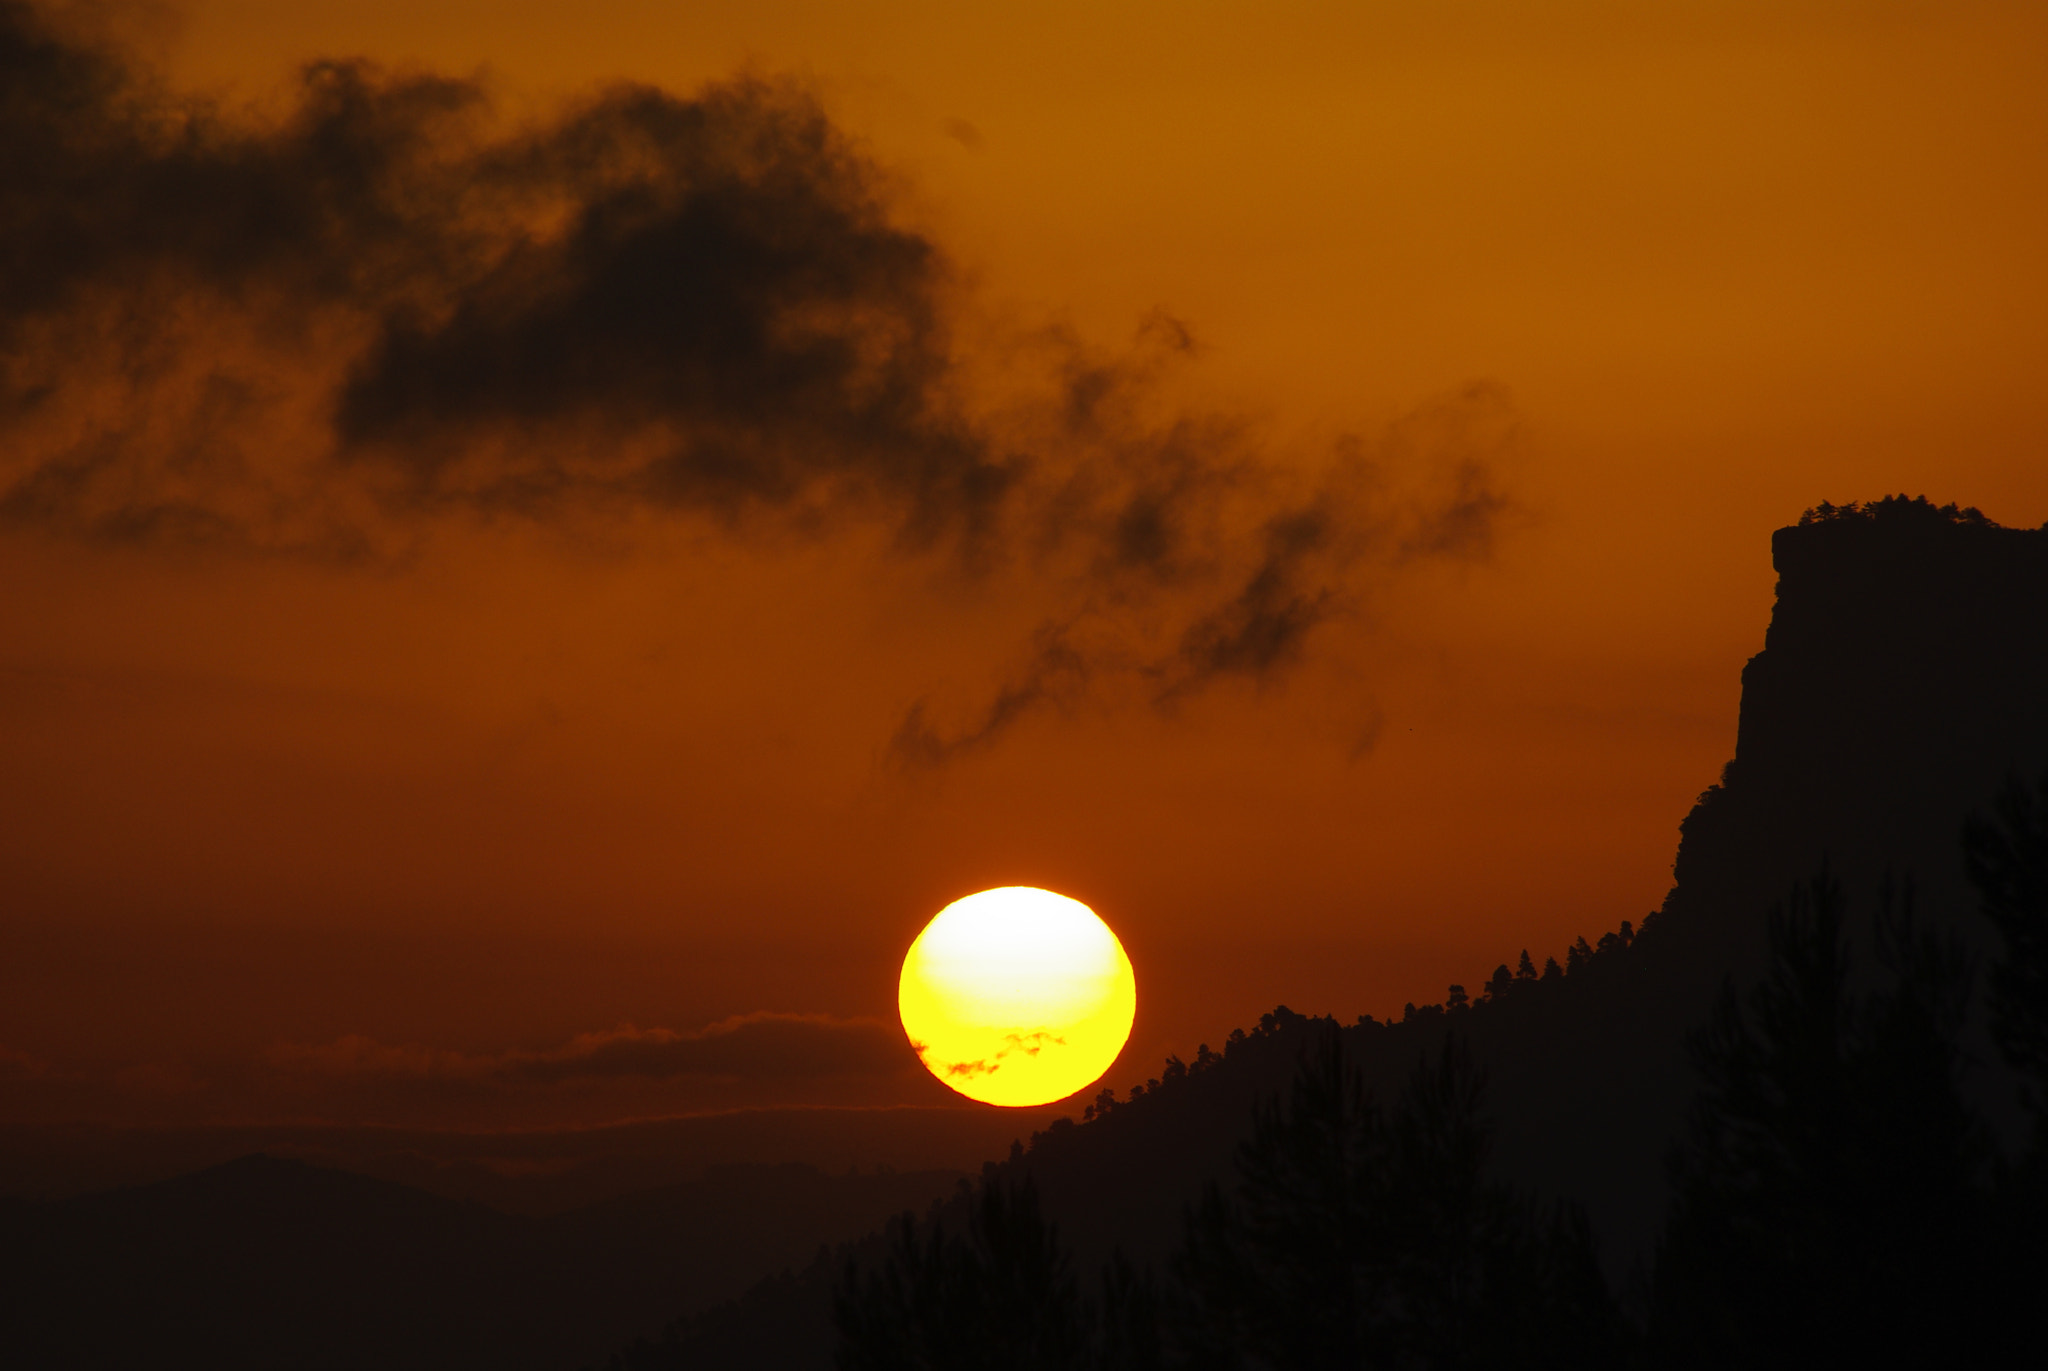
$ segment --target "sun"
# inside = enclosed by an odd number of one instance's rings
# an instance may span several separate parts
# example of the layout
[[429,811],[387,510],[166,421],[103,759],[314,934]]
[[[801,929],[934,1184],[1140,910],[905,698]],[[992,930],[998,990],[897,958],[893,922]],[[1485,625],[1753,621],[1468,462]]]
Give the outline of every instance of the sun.
[[1135,974],[1116,935],[1086,904],[1033,887],[1003,887],[968,896],[949,905],[930,921],[906,954],[899,983],[899,1006],[904,1028],[922,1062],[939,1080],[969,1098],[1013,1108],[1047,1103],[1077,1093],[1105,1073],[1127,1042],[1136,1012]]

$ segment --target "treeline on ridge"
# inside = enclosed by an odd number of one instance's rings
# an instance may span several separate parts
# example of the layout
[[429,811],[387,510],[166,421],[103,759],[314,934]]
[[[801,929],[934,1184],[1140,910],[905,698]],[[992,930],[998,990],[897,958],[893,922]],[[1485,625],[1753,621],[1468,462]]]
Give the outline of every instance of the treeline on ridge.
[[[1623,920],[1616,931],[1610,931],[1590,945],[1582,935],[1568,949],[1563,967],[1552,957],[1539,974],[1526,948],[1520,953],[1518,968],[1512,971],[1502,962],[1474,998],[1461,983],[1448,985],[1446,1001],[1420,1006],[1406,1003],[1400,1024],[1433,1023],[1455,1025],[1459,1013],[1513,1001],[1517,1002],[1539,984],[1553,984],[1591,968],[1598,962],[1603,971],[1620,960],[1620,954],[1631,947],[1638,932],[1631,921]],[[1176,1053],[1166,1057],[1161,1075],[1130,1087],[1125,1103],[1220,1065],[1242,1044],[1288,1030],[1295,1025],[1330,1021],[1301,1016],[1282,1004],[1263,1016],[1251,1032],[1237,1028],[1227,1036],[1222,1054],[1202,1043],[1193,1062],[1183,1061]],[[1106,1087],[1083,1109],[1083,1123],[1110,1113],[1119,1104],[1114,1089]],[[1356,1020],[1357,1027],[1368,1029],[1390,1026],[1365,1013]],[[1646,915],[1642,926],[1647,930],[1657,916]]]
[[[1366,1020],[1348,1028],[1279,1009],[1189,1065],[1174,1060],[1132,1098],[1166,1094],[1231,1057],[1290,1053],[1292,1085],[1256,1106],[1227,1180],[1212,1181],[1184,1213],[1180,1241],[1156,1266],[1117,1254],[1085,1271],[1025,1172],[991,1163],[971,1193],[783,1279],[779,1290],[830,1288],[831,1333],[841,1371],[889,1368],[1128,1371],[1174,1368],[1755,1367],[2004,1358],[2027,1344],[2048,1261],[2038,1235],[2048,1223],[2048,774],[2033,788],[2013,780],[1964,836],[1968,872],[2001,950],[1985,976],[1995,1050],[2024,1083],[2031,1133],[2003,1148],[1958,1085],[1970,1064],[1960,1036],[1976,978],[1956,939],[1921,921],[1904,883],[1858,914],[1825,869],[1770,912],[1768,974],[1741,996],[1731,986],[1688,1044],[1700,1085],[1687,1132],[1668,1158],[1672,1198],[1653,1259],[1616,1288],[1603,1273],[1588,1224],[1572,1203],[1542,1204],[1493,1178],[1482,1073],[1459,1037],[1458,1019],[1529,992],[1544,976],[1498,972],[1482,994],[1408,1013],[1445,1024],[1392,1101],[1376,1100],[1350,1059],[1346,1037],[1395,1027]],[[748,1326],[744,1307],[728,1305],[614,1357],[616,1371],[724,1363],[712,1349]],[[1624,933],[1583,950],[1573,969],[1620,956],[1630,944]],[[1852,927],[1867,932],[1867,966],[1850,953]],[[1104,1092],[1088,1119],[1130,1108]]]

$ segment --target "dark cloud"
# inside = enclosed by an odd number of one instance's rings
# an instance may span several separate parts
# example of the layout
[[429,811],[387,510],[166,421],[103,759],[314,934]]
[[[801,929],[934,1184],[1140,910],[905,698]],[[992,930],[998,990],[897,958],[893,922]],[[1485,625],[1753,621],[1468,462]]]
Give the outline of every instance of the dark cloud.
[[1237,594],[1191,623],[1184,634],[1178,661],[1186,669],[1174,688],[1223,674],[1261,676],[1299,656],[1308,633],[1327,617],[1336,590],[1317,581],[1311,570],[1314,557],[1326,548],[1333,531],[1327,510],[1312,506],[1275,516],[1261,532],[1262,552]]
[[[750,80],[685,101],[639,87],[612,92],[558,125],[488,152],[477,175],[560,200],[561,223],[546,239],[521,238],[432,309],[394,315],[352,370],[338,402],[337,431],[349,449],[388,452],[427,492],[547,506],[576,491],[614,493],[640,502],[731,508],[853,498],[895,510],[918,536],[983,527],[1017,475],[945,403],[950,364],[938,297],[944,271],[930,243],[887,222],[868,167],[852,155],[815,105],[789,89]],[[488,445],[491,462],[462,467],[462,455]]]
[[[17,417],[86,384],[87,366],[49,367],[63,334],[105,330],[108,301],[121,301],[115,367],[146,391],[155,353],[193,313],[257,315],[273,334],[331,313],[342,342],[308,363],[332,422],[330,451],[343,467],[378,463],[386,501],[521,505],[544,515],[579,495],[712,508],[864,497],[889,508],[921,537],[976,524],[1004,494],[1012,468],[946,412],[941,260],[926,240],[888,224],[874,174],[799,89],[744,79],[683,99],[642,87],[618,87],[539,129],[488,137],[486,93],[473,82],[386,75],[362,63],[318,63],[302,72],[295,104],[281,121],[240,120],[164,94],[114,55],[64,38],[27,5],[0,0],[0,180],[8,206],[0,226],[0,405]],[[137,473],[143,437],[128,430],[41,453],[9,480],[8,512],[121,532],[160,524],[174,501],[160,476],[116,510],[96,508],[84,486]],[[237,437],[230,358],[206,376],[218,398],[189,417],[185,470]]]
[[[1496,386],[1476,385],[1416,408],[1373,442],[1347,437],[1288,488],[1252,461],[1234,434],[1191,443],[1181,426],[1164,434],[1148,456],[1121,468],[1131,480],[1121,493],[1072,502],[1107,519],[1083,607],[1040,626],[1028,652],[983,705],[948,726],[928,698],[914,703],[899,722],[887,754],[899,769],[930,768],[992,745],[1014,724],[1039,709],[1070,709],[1108,679],[1133,684],[1156,708],[1169,709],[1225,680],[1262,684],[1301,661],[1326,626],[1367,622],[1381,596],[1405,573],[1426,563],[1484,561],[1514,507],[1499,485],[1492,463],[1512,445],[1517,416],[1506,393]],[[1354,758],[1369,753],[1377,731],[1369,728],[1353,749]]]
[[921,698],[909,707],[889,743],[888,754],[896,766],[913,769],[934,767],[993,743],[1020,719],[1043,706],[1070,704],[1086,690],[1092,671],[1089,655],[1072,645],[1064,629],[1045,625],[1038,631],[1032,656],[1024,672],[1001,686],[975,722],[963,732],[945,737],[929,715],[929,701]]
[[437,277],[457,273],[474,248],[463,215],[445,207],[464,202],[468,168],[452,152],[484,101],[472,83],[428,77],[385,79],[359,63],[317,63],[301,73],[296,104],[282,121],[232,121],[205,104],[173,98],[114,52],[71,38],[19,0],[0,0],[0,183],[6,187],[6,216],[0,220],[0,295],[12,368],[7,398],[16,408],[48,397],[21,384],[19,349],[34,325],[116,292],[132,297],[129,331],[137,338],[195,292],[211,292],[224,304],[273,305],[281,319],[301,307],[345,300],[387,308]]
[[1164,705],[1226,679],[1263,680],[1299,661],[1329,623],[1354,618],[1410,564],[1484,556],[1504,508],[1486,446],[1467,432],[1499,399],[1476,391],[1376,443],[1276,454],[1244,418],[1169,404],[1161,379],[1201,350],[1185,323],[1157,312],[1123,350],[1096,349],[1055,331],[1020,340],[972,330],[944,254],[895,215],[888,179],[796,84],[746,77],[685,95],[621,85],[530,126],[508,127],[479,83],[331,61],[306,67],[282,113],[235,112],[171,94],[116,51],[66,33],[35,6],[0,0],[0,517],[90,536],[372,557],[454,515],[513,512],[541,523],[635,509],[710,520],[738,537],[765,526],[827,534],[851,520],[880,521],[952,573],[1036,607],[1040,625],[999,687],[966,708],[922,700],[904,715],[888,753],[901,766],[929,766],[998,740],[1019,721],[1122,679]]

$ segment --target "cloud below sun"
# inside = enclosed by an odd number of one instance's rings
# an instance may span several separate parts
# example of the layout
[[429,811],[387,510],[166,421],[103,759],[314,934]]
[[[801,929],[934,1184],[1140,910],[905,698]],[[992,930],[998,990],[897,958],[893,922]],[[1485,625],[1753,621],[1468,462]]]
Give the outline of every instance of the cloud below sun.
[[743,1110],[951,1105],[958,1100],[930,1079],[894,1025],[873,1018],[778,1012],[738,1014],[691,1030],[631,1025],[579,1033],[551,1046],[464,1050],[352,1033],[317,1042],[281,1040],[251,1054],[196,1053],[57,1065],[0,1046],[0,1081],[8,1082],[10,1121],[121,1120],[167,1126],[263,1119],[380,1127],[554,1127]]
[[579,1034],[555,1048],[475,1053],[410,1045],[388,1046],[362,1035],[347,1035],[325,1045],[279,1043],[265,1055],[270,1065],[289,1074],[402,1081],[462,1081],[514,1085],[634,1078],[671,1082],[690,1077],[784,1081],[847,1075],[883,1076],[907,1073],[902,1044],[893,1027],[875,1019],[763,1012],[729,1017],[694,1031],[625,1026]]

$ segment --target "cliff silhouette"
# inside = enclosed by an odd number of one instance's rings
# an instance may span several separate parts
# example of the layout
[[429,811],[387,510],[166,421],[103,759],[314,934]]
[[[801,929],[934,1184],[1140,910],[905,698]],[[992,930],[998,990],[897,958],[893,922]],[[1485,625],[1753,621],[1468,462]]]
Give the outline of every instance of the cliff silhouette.
[[[1747,977],[1761,964],[1762,927],[1749,911],[1827,858],[1850,886],[1872,887],[1887,871],[1916,880],[1923,903],[1945,910],[1970,903],[1957,838],[1966,815],[1984,808],[2006,774],[2033,775],[2048,756],[2048,529],[2003,529],[1973,511],[1895,496],[1860,508],[1823,505],[1771,539],[1778,596],[1764,649],[1745,666],[1735,757],[1687,817],[1658,933],[1679,943],[1687,956]],[[1967,918],[1958,928],[1977,945],[1986,930]]]
[[[1614,1264],[1644,1255],[1667,1198],[1662,1157],[1698,1084],[1685,1061],[1684,1036],[1706,1018],[1723,983],[1753,984],[1765,965],[1768,910],[1825,865],[1856,904],[1873,906],[1889,884],[1981,964],[1995,944],[1965,873],[1961,831],[2011,776],[2035,777],[2048,762],[2048,529],[2003,529],[1974,511],[1896,496],[1859,507],[1821,505],[1771,538],[1778,593],[1764,648],[1745,665],[1735,757],[1682,821],[1672,890],[1626,951],[1627,973],[1589,976],[1580,992],[1537,1015],[1509,1014],[1473,1034],[1493,1069],[1503,1164],[1522,1182],[1584,1199]],[[2009,1137],[2020,1122],[2013,1082],[1990,1051],[1981,1006],[1965,1035],[1978,1066],[1971,1093]],[[1868,926],[1852,923],[1846,935],[1869,954]]]
[[[1682,822],[1672,890],[1638,930],[1625,923],[1538,969],[1529,954],[1395,1023],[1314,1021],[1281,1008],[1190,1065],[1170,1060],[1159,1077],[1125,1101],[1101,1096],[1082,1122],[1061,1121],[985,1169],[983,1191],[963,1191],[924,1217],[931,1232],[970,1233],[983,1195],[1026,1186],[1083,1273],[1122,1258],[1153,1271],[1169,1263],[1206,1183],[1231,1175],[1260,1104],[1282,1095],[1319,1036],[1333,1030],[1370,1091],[1387,1100],[1455,1035],[1485,1075],[1490,1174],[1522,1195],[1580,1203],[1611,1285],[1642,1290],[1672,1198],[1671,1161],[1701,1088],[1694,1042],[1724,994],[1754,986],[1769,964],[1773,907],[1821,870],[1855,907],[1911,904],[1931,937],[1955,940],[1976,963],[1997,944],[1966,878],[1961,836],[1968,817],[1988,810],[2007,777],[2039,775],[2048,761],[2048,531],[2000,528],[1976,512],[1899,496],[1860,506],[1820,506],[1772,537],[1778,596],[1764,649],[1746,665],[1736,756]],[[832,1364],[828,1314],[835,1284],[888,1258],[879,1234],[797,1275],[679,1325],[613,1360],[622,1371],[681,1366],[823,1367]],[[2020,1083],[1990,1049],[1981,997],[1963,1026],[1969,1095],[2009,1142],[2020,1135]],[[1843,936],[1867,970],[1873,963],[1869,920],[1844,919]]]
[[[2048,762],[2048,531],[1999,528],[1976,513],[1897,496],[1859,508],[1823,506],[1771,539],[1779,593],[1764,647],[1746,666],[1735,758],[1682,822],[1672,890],[1638,931],[1625,925],[1566,956],[1567,975],[1526,980],[1502,965],[1489,980],[1402,1024],[1349,1026],[1350,1051],[1382,1093],[1389,1093],[1450,1028],[1466,1038],[1487,1074],[1500,1173],[1529,1190],[1583,1201],[1616,1276],[1647,1257],[1668,1199],[1665,1161],[1699,1083],[1687,1061],[1686,1036],[1707,1019],[1724,984],[1750,985],[1764,969],[1768,910],[1825,864],[1855,902],[1873,904],[1887,880],[1914,883],[1923,916],[1983,958],[1994,943],[1965,875],[1960,836],[1969,815],[1986,809],[2008,775],[2036,776]],[[1083,1252],[1160,1249],[1176,1233],[1180,1206],[1197,1176],[1221,1175],[1255,1100],[1281,1090],[1300,1043],[1232,1056],[1199,1107],[1153,1091],[1139,1101],[1159,1122],[1142,1127],[1119,1107],[1107,1125],[1050,1131],[1025,1161]],[[1974,1093],[1998,1121],[2017,1127],[2014,1085],[1989,1052],[1980,1011],[1970,1034],[1981,1062]],[[1203,1127],[1211,1110],[1233,1127]],[[1148,1135],[1117,1145],[1123,1127]]]

